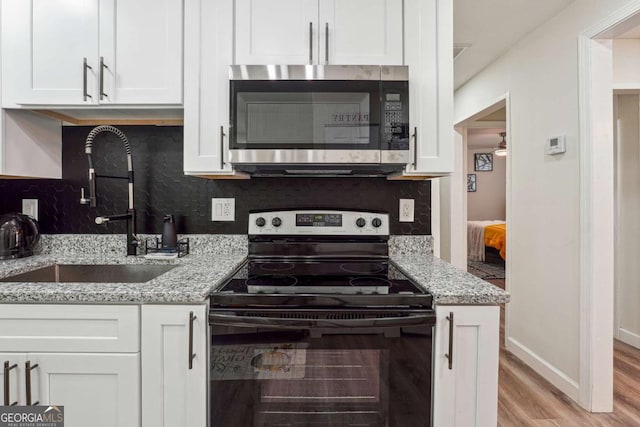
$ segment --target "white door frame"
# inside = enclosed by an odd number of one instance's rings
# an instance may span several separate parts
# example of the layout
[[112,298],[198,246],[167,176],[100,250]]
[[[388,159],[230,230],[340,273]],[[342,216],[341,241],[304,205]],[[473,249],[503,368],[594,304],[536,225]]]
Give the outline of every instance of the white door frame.
[[[505,220],[507,224],[511,224],[512,204],[511,166],[512,152],[510,118],[510,93],[507,92],[477,112],[455,124],[454,129],[462,136],[462,150],[456,150],[456,156],[462,156],[462,168],[456,168],[453,177],[457,174],[463,175],[458,181],[462,180],[466,184],[467,146],[468,134],[467,130],[473,122],[501,108],[506,108],[506,117],[505,126],[507,145],[506,174],[506,215]],[[451,243],[452,258],[454,253],[464,257],[464,269],[466,269],[467,249],[467,203],[466,185],[461,189],[452,188],[453,191],[459,190],[463,197],[456,203],[456,198],[452,197],[451,216],[461,220],[457,223],[451,223],[452,227],[459,227],[458,234],[465,237]],[[512,233],[506,233],[505,287],[505,291],[510,291],[511,275],[511,247]],[[508,303],[505,308],[505,345],[509,335],[510,305]],[[456,159],[456,165],[460,163],[460,159]],[[438,200],[433,196],[431,200]],[[495,127],[495,122],[490,125]],[[450,235],[456,235],[453,231]]]
[[613,336],[614,314],[614,187],[612,75],[611,68],[612,60],[611,43],[609,39],[635,25],[640,14],[640,1],[634,1],[583,32],[578,36],[580,139],[580,220],[581,242],[580,267],[580,405],[593,412],[610,412],[613,408]]

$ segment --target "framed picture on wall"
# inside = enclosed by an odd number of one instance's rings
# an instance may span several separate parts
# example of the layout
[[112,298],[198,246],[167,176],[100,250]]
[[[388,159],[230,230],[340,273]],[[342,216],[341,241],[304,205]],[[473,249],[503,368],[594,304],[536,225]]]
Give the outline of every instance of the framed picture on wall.
[[493,171],[493,153],[474,153],[474,171]]
[[476,178],[476,174],[467,174],[467,191],[470,192],[476,192],[476,185],[477,183]]

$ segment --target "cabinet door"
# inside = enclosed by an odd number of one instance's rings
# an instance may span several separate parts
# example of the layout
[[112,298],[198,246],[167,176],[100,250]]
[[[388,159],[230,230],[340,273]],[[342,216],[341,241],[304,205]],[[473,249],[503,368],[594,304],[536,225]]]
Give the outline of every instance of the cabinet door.
[[454,158],[453,135],[453,60],[451,51],[453,44],[453,9],[451,0],[405,0],[405,63],[409,66],[410,82],[410,129],[412,134],[417,130],[412,149],[413,161],[406,167],[407,175],[447,175],[453,171]]
[[183,0],[101,0],[100,11],[100,55],[103,59],[104,66],[98,65],[102,74],[98,79],[102,81],[103,91],[99,98],[100,103],[131,104],[182,104]]
[[[99,31],[99,0],[85,0],[81,2],[66,0],[8,0],[2,2],[2,26],[3,72],[4,89],[11,91],[5,96],[18,104],[91,104],[97,102],[96,90],[98,63]],[[86,74],[86,91],[91,97],[84,97],[84,78]],[[85,58],[88,68],[84,65]]]
[[36,368],[31,369],[32,403],[38,401],[43,405],[64,405],[65,427],[128,427],[140,425],[140,390],[139,375],[140,357],[139,353],[129,354],[118,354],[30,353],[26,356],[32,367],[37,364]]
[[319,33],[318,22],[318,0],[236,0],[235,20],[236,26],[235,64],[306,64],[315,63],[317,59]]
[[[207,309],[205,305],[191,306],[164,306],[143,305],[142,311],[142,424],[146,427],[171,427],[176,426],[207,427],[207,395],[208,361],[209,357]],[[190,365],[189,344],[192,339],[192,350],[193,358]],[[189,320],[191,313],[195,316],[194,321]]]
[[[438,306],[435,311],[437,315],[434,370],[434,426],[450,427],[493,426],[497,425],[497,409],[499,346],[499,318],[500,312],[498,306]],[[451,368],[447,356],[450,352],[454,353]],[[452,332],[452,346],[450,347],[450,332]]]
[[356,65],[403,65],[403,0],[320,0],[320,59],[319,64]]
[[[17,401],[19,405],[25,405],[24,369],[26,358],[26,353],[0,353],[0,381],[4,386],[0,389],[0,406],[5,405],[5,389],[4,385],[9,385],[9,390],[8,403],[10,405]],[[8,382],[4,374],[4,368],[7,363],[10,368]]]
[[190,175],[231,175],[232,170],[226,154],[228,149],[229,105],[229,67],[232,63],[233,41],[233,0],[202,1],[198,0],[187,0],[185,4],[185,77],[184,124],[184,172]]

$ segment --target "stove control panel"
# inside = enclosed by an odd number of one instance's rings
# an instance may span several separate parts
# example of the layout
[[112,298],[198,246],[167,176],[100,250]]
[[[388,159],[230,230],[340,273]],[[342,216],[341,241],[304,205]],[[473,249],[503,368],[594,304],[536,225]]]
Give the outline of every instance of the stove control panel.
[[389,215],[384,213],[349,211],[319,210],[292,210],[290,211],[268,211],[251,213],[249,217],[249,225],[248,234],[253,235],[270,235],[274,234],[295,235],[389,235]]

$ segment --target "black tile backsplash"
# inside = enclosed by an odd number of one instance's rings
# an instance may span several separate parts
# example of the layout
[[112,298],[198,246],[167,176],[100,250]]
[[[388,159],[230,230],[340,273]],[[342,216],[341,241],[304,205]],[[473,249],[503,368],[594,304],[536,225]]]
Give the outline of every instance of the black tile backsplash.
[[[182,127],[118,126],[129,138],[132,147],[135,178],[135,206],[138,212],[138,231],[145,233],[161,233],[163,214],[170,213],[176,215],[178,233],[244,234],[247,229],[247,215],[250,210],[289,208],[333,208],[389,211],[392,219],[391,234],[431,234],[430,217],[431,197],[429,181],[390,181],[380,178],[256,178],[249,180],[211,180],[183,175],[183,162]],[[98,208],[91,208],[79,204],[80,188],[87,188],[87,161],[84,151],[84,141],[92,127],[63,127],[63,180],[0,180],[0,213],[20,211],[22,198],[35,198],[39,200],[39,220],[43,234],[76,233],[125,233],[125,222],[112,223],[108,228],[94,224],[96,215],[109,215],[127,212],[127,181],[99,178],[98,183]],[[125,151],[121,141],[114,135],[102,132],[94,141],[94,161],[97,174],[126,176]],[[236,198],[236,222],[211,222],[211,201],[213,197]],[[415,198],[415,223],[402,223],[398,222],[398,205],[401,198]]]

